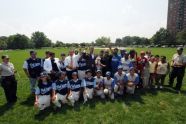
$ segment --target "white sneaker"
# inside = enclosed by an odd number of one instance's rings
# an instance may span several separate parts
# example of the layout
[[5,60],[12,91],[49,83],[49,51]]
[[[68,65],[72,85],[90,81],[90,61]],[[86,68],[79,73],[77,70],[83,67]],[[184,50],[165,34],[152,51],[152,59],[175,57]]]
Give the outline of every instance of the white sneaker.
[[159,88],[157,87],[159,86],[155,85],[155,89]]
[[163,86],[160,86],[160,89],[163,89]]

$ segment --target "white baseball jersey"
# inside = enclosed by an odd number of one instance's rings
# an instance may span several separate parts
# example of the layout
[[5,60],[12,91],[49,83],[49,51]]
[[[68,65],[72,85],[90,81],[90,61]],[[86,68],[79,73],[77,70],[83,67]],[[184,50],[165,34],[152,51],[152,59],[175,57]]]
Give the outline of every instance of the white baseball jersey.
[[111,77],[108,81],[107,77],[104,77],[104,84],[105,88],[112,89],[114,84],[114,79],[112,78]]
[[95,77],[96,85],[102,84],[103,82],[103,77],[101,75],[99,79],[96,75]]
[[122,72],[122,74],[119,74],[117,71],[114,76],[115,82],[122,81],[124,80],[125,72]]

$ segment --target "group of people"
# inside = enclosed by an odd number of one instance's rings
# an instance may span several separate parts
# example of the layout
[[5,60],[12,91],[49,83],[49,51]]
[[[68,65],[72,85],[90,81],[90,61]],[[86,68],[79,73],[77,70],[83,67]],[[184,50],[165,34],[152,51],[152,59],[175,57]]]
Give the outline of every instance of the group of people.
[[[86,49],[82,51],[81,49],[77,50],[70,50],[68,55],[61,53],[61,58],[56,58],[54,53],[50,51],[46,51],[46,58],[38,58],[36,51],[30,51],[30,57],[24,62],[23,67],[25,73],[30,81],[30,91],[35,97],[35,105],[40,111],[48,107],[53,103],[55,106],[60,108],[64,104],[69,104],[74,106],[75,102],[79,100],[81,96],[85,104],[89,99],[93,99],[94,96],[98,96],[103,99],[108,98],[113,100],[118,96],[122,96],[126,93],[130,94],[134,94],[136,88],[156,88],[163,89],[165,78],[169,73],[169,85],[173,88],[174,79],[177,78],[177,83],[175,88],[177,93],[180,93],[181,88],[184,75],[185,71],[186,62],[186,58],[183,53],[183,48],[179,47],[176,54],[174,54],[171,63],[167,62],[166,56],[153,55],[150,50],[146,51],[141,51],[139,55],[133,49],[129,51],[124,50],[120,50],[117,48],[112,49],[112,48],[100,50],[99,54],[94,54],[94,48],[90,46],[89,50]],[[2,78],[2,85],[4,89],[6,97],[8,102],[16,102],[17,96],[16,98],[17,83],[15,79],[15,74],[16,72],[12,63],[9,62],[9,57],[6,55],[1,57],[3,61],[0,67],[1,74]]]

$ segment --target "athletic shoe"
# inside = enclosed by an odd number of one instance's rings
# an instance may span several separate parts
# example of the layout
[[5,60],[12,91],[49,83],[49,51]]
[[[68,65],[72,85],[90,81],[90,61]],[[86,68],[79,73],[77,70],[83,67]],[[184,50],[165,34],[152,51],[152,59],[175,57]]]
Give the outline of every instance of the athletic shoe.
[[163,89],[163,86],[160,86],[160,89]]
[[159,88],[157,87],[159,86],[155,85],[155,89]]

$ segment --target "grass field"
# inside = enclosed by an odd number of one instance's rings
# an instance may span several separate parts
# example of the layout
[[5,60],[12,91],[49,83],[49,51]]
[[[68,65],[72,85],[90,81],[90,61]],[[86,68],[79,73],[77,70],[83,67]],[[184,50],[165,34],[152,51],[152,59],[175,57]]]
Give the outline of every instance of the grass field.
[[[0,55],[5,54],[9,55],[15,67],[20,75],[20,79],[17,75],[18,85],[18,102],[13,106],[7,106],[4,94],[2,89],[0,86],[0,124],[50,124],[79,123],[95,124],[100,123],[118,124],[123,123],[127,124],[129,123],[136,124],[134,123],[141,124],[186,124],[186,85],[184,84],[183,85],[181,94],[176,94],[175,91],[167,87],[163,90],[159,91],[155,90],[138,90],[135,96],[126,95],[124,98],[121,98],[114,101],[104,100],[104,101],[97,98],[92,101],[89,101],[88,104],[84,105],[80,102],[73,108],[69,106],[65,105],[61,110],[62,111],[55,112],[52,107],[48,109],[45,113],[40,114],[35,110],[33,106],[34,102],[34,98],[30,97],[29,86],[29,82],[24,73],[22,69],[23,62],[29,55],[29,50],[20,50],[16,51],[9,51],[1,52]],[[172,56],[176,51],[176,49],[170,48],[151,48],[153,54],[166,55],[170,61]],[[58,58],[61,52],[67,52],[69,49],[49,49],[55,52]],[[39,57],[43,57],[46,50],[37,50]],[[136,51],[146,50],[146,48],[137,48]],[[184,78],[184,83],[186,83],[186,78]],[[166,82],[167,85],[167,79]]]

